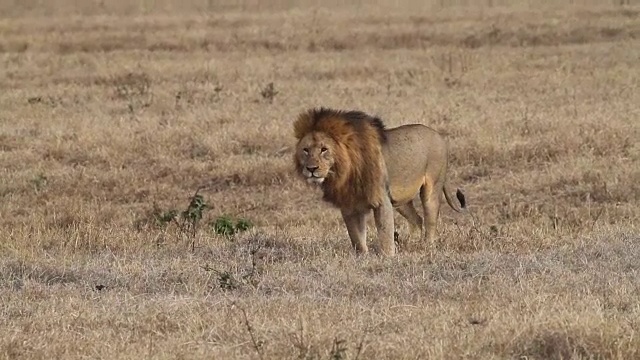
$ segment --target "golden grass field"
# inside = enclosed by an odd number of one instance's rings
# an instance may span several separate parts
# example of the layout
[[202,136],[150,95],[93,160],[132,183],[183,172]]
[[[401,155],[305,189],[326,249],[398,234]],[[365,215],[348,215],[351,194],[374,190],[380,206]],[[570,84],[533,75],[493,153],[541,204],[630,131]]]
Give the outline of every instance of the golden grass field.
[[[407,0],[370,6],[370,2],[260,1],[0,1],[0,359],[634,359],[640,354],[640,1],[491,1]],[[308,186],[292,172],[293,122],[299,112],[318,106],[362,110],[381,117],[389,127],[419,121],[445,134],[450,144],[450,182],[465,191],[471,213],[458,214],[443,206],[437,242],[431,247],[409,234],[406,221],[396,215],[399,233],[411,243],[393,258],[354,255],[339,211],[322,202],[319,190]],[[251,221],[253,229],[227,236],[216,233],[211,223],[223,216]],[[180,217],[197,190],[208,206],[194,229]],[[175,221],[162,221],[172,208],[179,212]],[[376,240],[370,219],[370,240]]]

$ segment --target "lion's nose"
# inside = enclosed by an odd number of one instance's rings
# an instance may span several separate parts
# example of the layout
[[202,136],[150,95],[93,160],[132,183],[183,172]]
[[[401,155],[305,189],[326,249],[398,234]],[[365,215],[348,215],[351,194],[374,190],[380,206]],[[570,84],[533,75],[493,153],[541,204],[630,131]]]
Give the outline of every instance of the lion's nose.
[[317,166],[307,166],[307,170],[311,173],[313,174],[319,167]]

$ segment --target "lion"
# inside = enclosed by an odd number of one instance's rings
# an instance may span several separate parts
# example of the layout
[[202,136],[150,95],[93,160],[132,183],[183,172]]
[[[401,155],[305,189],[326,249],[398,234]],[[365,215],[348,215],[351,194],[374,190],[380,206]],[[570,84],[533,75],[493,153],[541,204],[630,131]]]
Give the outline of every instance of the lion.
[[[409,223],[412,230],[420,229],[422,238],[432,243],[436,236],[436,225],[439,214],[442,192],[450,207],[459,213],[466,209],[466,200],[461,190],[457,188],[456,195],[460,205],[454,204],[446,177],[448,162],[448,147],[444,138],[436,131],[422,124],[409,124],[387,129],[380,119],[359,111],[346,111],[327,108],[309,109],[300,114],[294,124],[294,131],[297,141],[294,157],[296,172],[307,182],[321,187],[324,200],[339,208],[353,247],[357,253],[367,253],[366,234],[366,215],[373,210],[380,252],[384,255],[394,255],[396,250],[394,238],[395,232],[393,210],[397,210]],[[419,215],[412,202],[419,197],[422,204],[423,218]]]

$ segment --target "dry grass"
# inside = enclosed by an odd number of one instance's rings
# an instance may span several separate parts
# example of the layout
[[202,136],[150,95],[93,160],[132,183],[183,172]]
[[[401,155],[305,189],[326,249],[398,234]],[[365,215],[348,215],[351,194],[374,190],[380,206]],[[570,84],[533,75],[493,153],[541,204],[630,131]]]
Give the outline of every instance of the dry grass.
[[[76,358],[439,359],[628,359],[640,357],[640,263],[640,9],[637,3],[550,0],[540,7],[528,1],[397,2],[395,8],[365,8],[361,2],[317,8],[313,2],[267,1],[219,2],[190,0],[182,2],[60,0],[51,2],[10,2],[0,5],[0,169],[0,358]],[[362,110],[381,116],[389,126],[419,121],[444,132],[451,143],[451,182],[465,189],[473,216],[460,216],[445,208],[440,221],[440,240],[432,250],[412,237],[410,246],[393,259],[354,256],[338,212],[319,201],[320,196],[291,174],[292,121],[299,111],[319,105]],[[198,191],[209,205],[195,231],[157,220],[170,209],[185,210],[194,192]],[[223,214],[253,221],[255,228],[230,236],[217,235],[209,224]],[[406,223],[398,218],[401,236],[408,236]]]

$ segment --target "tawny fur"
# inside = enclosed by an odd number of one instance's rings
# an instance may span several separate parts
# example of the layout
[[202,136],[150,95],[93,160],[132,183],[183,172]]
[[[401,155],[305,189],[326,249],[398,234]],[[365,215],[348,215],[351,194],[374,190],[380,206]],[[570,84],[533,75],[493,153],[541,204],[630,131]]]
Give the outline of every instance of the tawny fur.
[[[436,226],[442,194],[453,209],[459,212],[466,207],[464,194],[459,190],[455,193],[460,205],[455,204],[446,177],[448,162],[448,147],[443,137],[433,129],[420,124],[410,124],[386,130],[381,120],[358,111],[342,111],[323,108],[309,110],[299,115],[294,124],[295,136],[298,140],[294,157],[297,173],[311,183],[321,184],[325,199],[340,209],[353,245],[358,252],[367,252],[365,217],[373,209],[381,252],[390,255],[396,253],[393,238],[394,223],[393,214],[394,208],[409,221],[412,229],[419,228],[422,232],[422,237],[432,241],[436,235]],[[424,217],[419,216],[412,201],[419,198],[422,204]]]

